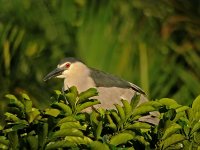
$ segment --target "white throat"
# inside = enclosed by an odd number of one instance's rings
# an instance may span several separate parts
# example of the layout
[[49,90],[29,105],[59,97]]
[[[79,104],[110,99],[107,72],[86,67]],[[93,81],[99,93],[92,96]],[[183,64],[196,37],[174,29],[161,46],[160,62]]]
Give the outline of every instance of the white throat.
[[95,87],[95,83],[94,82],[90,76],[90,71],[88,67],[84,64],[80,62],[75,62],[74,64],[73,62],[73,66],[72,64],[70,68],[65,74],[64,85],[64,90],[66,90],[70,87],[72,86],[76,86],[79,92],[82,92],[88,89],[88,88]]

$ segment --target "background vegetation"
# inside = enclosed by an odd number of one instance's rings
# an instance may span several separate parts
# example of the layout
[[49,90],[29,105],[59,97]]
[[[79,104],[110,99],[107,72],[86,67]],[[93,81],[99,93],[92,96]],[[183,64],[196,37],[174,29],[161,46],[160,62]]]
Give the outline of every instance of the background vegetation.
[[199,0],[162,0],[158,1],[150,0],[114,0],[104,0],[100,1],[96,0],[36,0],[17,0],[13,1],[9,0],[0,0],[0,85],[0,106],[2,111],[5,107],[5,94],[10,93],[18,94],[22,92],[27,92],[33,100],[35,106],[42,108],[49,103],[49,93],[56,89],[60,89],[63,81],[55,80],[45,83],[42,80],[47,73],[53,69],[62,58],[70,56],[75,56],[85,61],[88,65],[120,76],[140,86],[147,92],[150,99],[158,99],[162,97],[170,97],[176,99],[181,104],[191,104],[193,99],[200,93],[200,8],[200,4]]

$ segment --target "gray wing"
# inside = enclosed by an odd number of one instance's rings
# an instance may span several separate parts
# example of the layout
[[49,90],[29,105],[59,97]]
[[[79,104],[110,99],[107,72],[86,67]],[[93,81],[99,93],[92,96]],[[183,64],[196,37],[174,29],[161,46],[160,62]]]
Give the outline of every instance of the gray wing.
[[93,68],[90,68],[91,71],[90,74],[94,81],[97,87],[114,87],[127,88],[131,88],[137,92],[142,94],[146,95],[144,91],[140,88],[134,84],[124,80],[120,78],[104,72],[97,70]]

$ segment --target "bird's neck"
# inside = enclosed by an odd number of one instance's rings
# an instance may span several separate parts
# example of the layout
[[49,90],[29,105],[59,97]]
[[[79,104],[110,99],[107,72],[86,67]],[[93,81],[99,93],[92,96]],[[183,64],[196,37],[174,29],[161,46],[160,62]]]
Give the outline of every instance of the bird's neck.
[[95,87],[95,83],[94,82],[90,76],[90,71],[87,67],[87,66],[84,65],[79,68],[75,68],[77,69],[73,68],[74,69],[70,71],[70,72],[64,80],[64,90],[69,90],[67,89],[71,87],[72,86],[76,86],[78,91],[81,92],[82,92],[90,88]]

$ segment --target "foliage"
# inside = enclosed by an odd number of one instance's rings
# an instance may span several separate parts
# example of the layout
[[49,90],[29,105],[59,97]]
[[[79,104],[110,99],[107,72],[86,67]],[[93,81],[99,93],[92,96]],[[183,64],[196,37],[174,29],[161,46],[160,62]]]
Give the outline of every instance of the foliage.
[[[28,95],[23,93],[19,99],[10,94],[6,95],[9,100],[9,111],[5,113],[6,120],[6,124],[0,128],[0,149],[26,149],[28,148],[32,150],[39,149],[62,149],[66,148],[77,149],[105,149],[105,150],[121,148],[134,149],[160,149],[164,150],[171,149],[200,149],[200,125],[199,121],[200,115],[200,95],[194,101],[192,107],[180,105],[173,99],[163,98],[159,100],[146,102],[135,108],[137,104],[139,96],[135,96],[129,104],[126,100],[122,100],[122,105],[115,104],[116,110],[111,110],[97,109],[93,108],[90,113],[81,111],[99,103],[94,97],[98,94],[96,90],[92,88],[82,93],[78,93],[76,87],[71,87],[66,93],[56,90],[52,96],[53,102],[50,107],[43,110],[38,109],[34,107]],[[154,125],[150,123],[138,121],[138,119],[153,111],[160,111],[160,121],[158,125]]]
[[[46,99],[52,88],[57,88],[61,87],[61,82],[53,81],[44,84],[42,78],[64,57],[71,56],[75,56],[85,61],[88,65],[120,76],[141,86],[148,94],[150,98],[171,97],[178,100],[182,104],[191,104],[191,100],[200,92],[199,63],[199,49],[200,51],[199,32],[199,6],[200,4],[198,0],[162,0],[158,1],[152,0],[126,0],[122,1],[118,0],[114,1],[82,0],[41,0],[20,0],[10,1],[0,0],[0,81],[1,85],[0,90],[1,111],[4,107],[3,96],[8,93],[13,93],[18,94],[22,92],[28,92],[37,107],[43,108],[49,103]],[[37,101],[37,99],[43,99],[43,101]],[[40,94],[41,90],[43,94]]]

